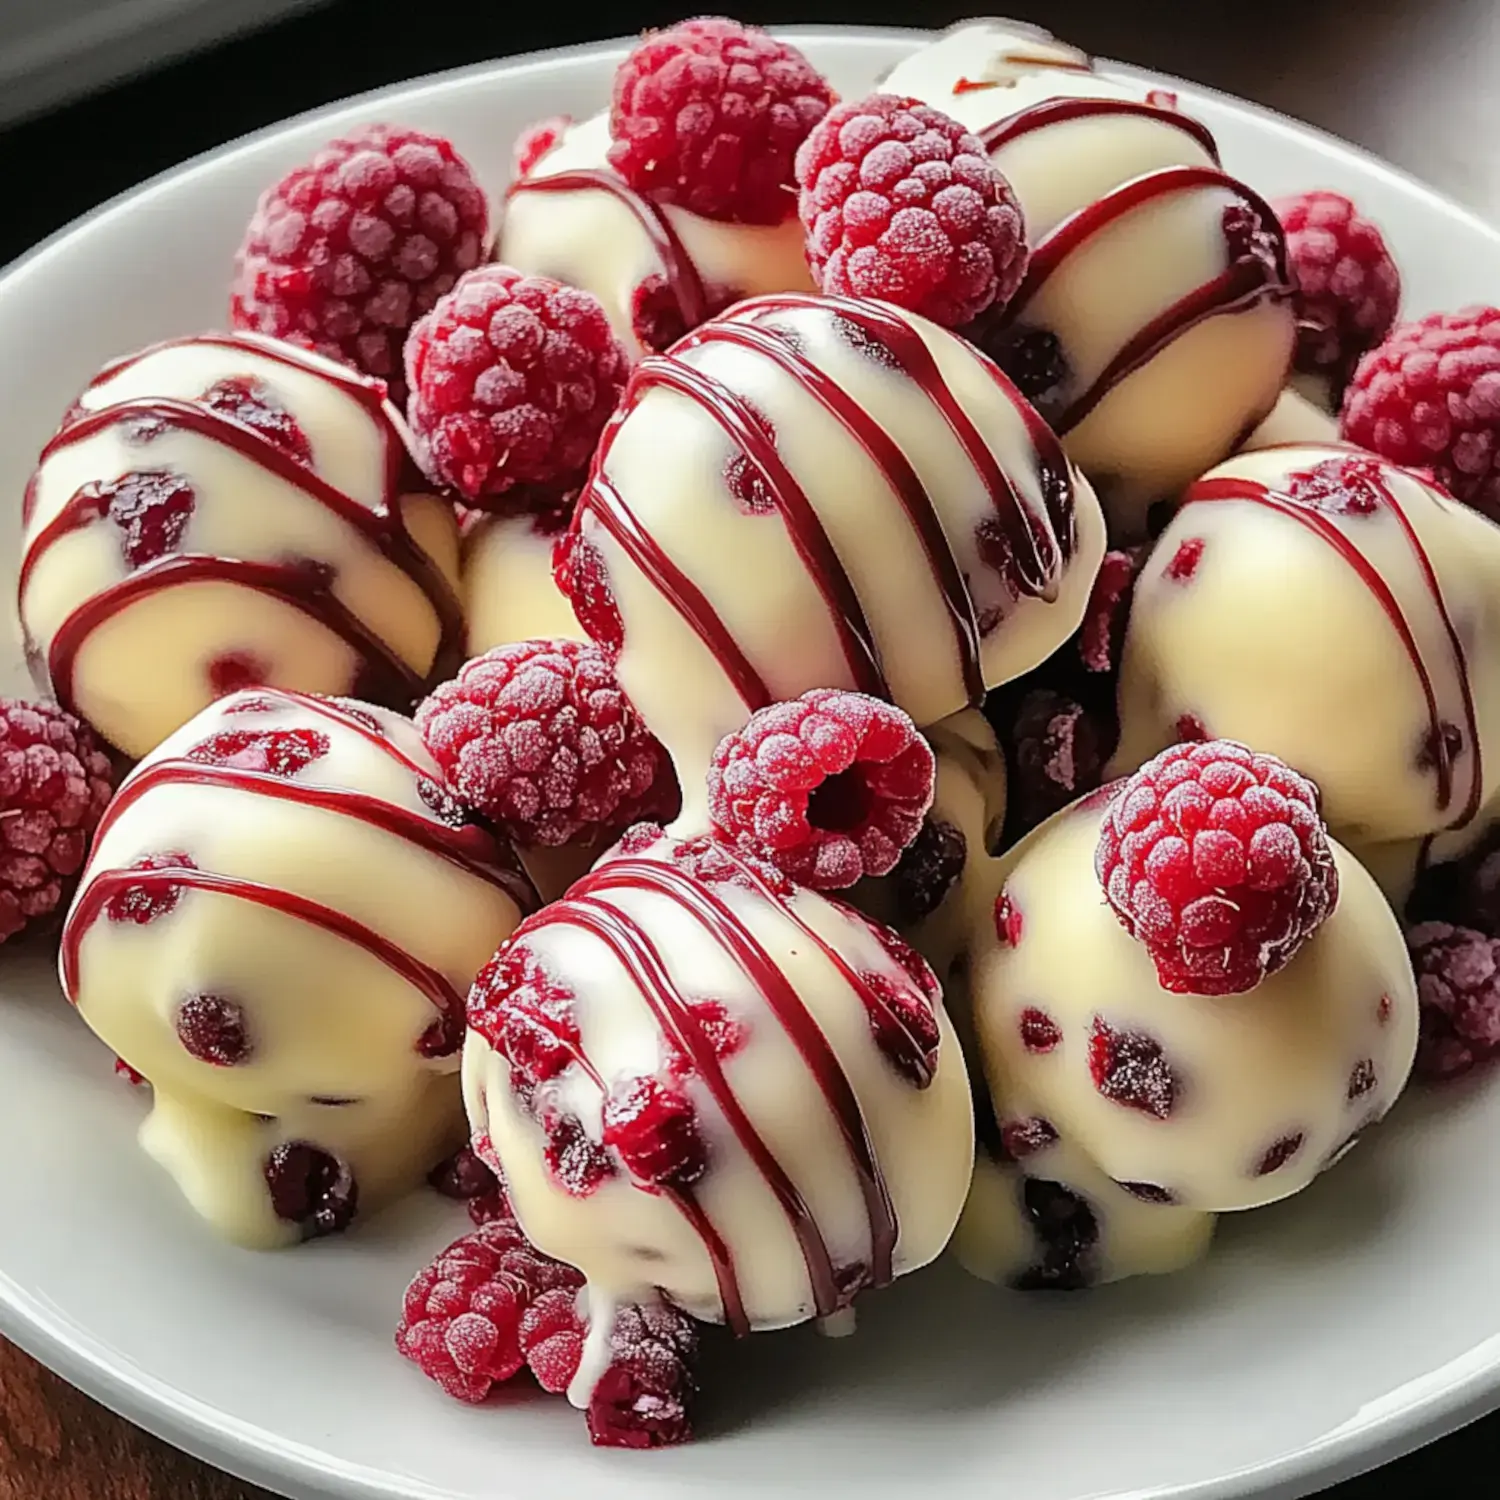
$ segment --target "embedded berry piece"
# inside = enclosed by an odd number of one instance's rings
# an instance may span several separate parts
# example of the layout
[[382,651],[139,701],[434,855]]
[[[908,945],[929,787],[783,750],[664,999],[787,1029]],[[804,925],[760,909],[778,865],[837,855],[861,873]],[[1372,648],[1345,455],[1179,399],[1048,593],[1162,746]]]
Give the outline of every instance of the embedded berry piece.
[[678,204],[706,218],[756,224],[777,224],[793,213],[793,157],[815,124],[826,114],[835,97],[828,83],[797,49],[759,30],[721,17],[704,17],[648,34],[616,72],[611,111],[609,162],[629,185],[656,201]]
[[586,1416],[591,1438],[596,1446],[644,1449],[683,1443],[692,1436],[692,1418],[698,1392],[696,1367],[699,1340],[695,1323],[677,1308],[664,1301],[620,1310],[611,1334],[611,1362],[594,1390]]
[[[125,884],[105,904],[105,915],[111,921],[145,925],[169,914],[175,909],[183,893],[182,885],[160,880]],[[197,869],[195,863],[187,854],[175,851],[144,855],[127,868],[142,871],[157,871],[169,869]]]
[[882,974],[866,973],[859,976],[872,1034],[882,1054],[896,1072],[914,1087],[921,1089],[929,1086],[936,1071],[941,1035],[931,1000],[913,987]]
[[1136,580],[1150,549],[1144,546],[1124,549],[1114,549],[1105,553],[1093,586],[1078,636],[1079,655],[1087,672],[1101,674],[1118,670]]
[[309,440],[297,421],[263,381],[250,377],[232,377],[221,380],[209,388],[200,399],[204,405],[249,427],[287,454],[305,464],[312,464],[312,455]]
[[232,327],[262,332],[310,348],[386,381],[397,404],[403,403],[402,348],[412,324],[482,258],[489,234],[486,197],[469,168],[447,140],[415,131],[376,123],[332,141],[307,164],[295,168],[262,195],[236,257],[230,312]]
[[268,1156],[263,1170],[275,1214],[282,1220],[298,1225],[306,1239],[337,1233],[347,1228],[356,1216],[358,1205],[358,1185],[348,1166],[326,1151],[302,1140],[278,1145]]
[[263,658],[250,651],[233,651],[218,655],[211,660],[207,669],[208,682],[216,698],[264,684],[271,676],[271,668]]
[[1174,1205],[1179,1201],[1177,1195],[1170,1189],[1154,1183],[1137,1181],[1122,1181],[1117,1184],[1122,1190],[1143,1203],[1161,1206]]
[[1493,519],[1500,519],[1500,307],[1474,306],[1455,313],[1439,313],[1397,325],[1382,343],[1360,361],[1345,397],[1340,425],[1343,438],[1407,467],[1428,469],[1451,494]]
[[596,645],[559,638],[501,646],[465,664],[457,678],[439,687],[419,707],[416,717],[425,745],[445,773],[449,786],[466,804],[497,823],[522,845],[558,846],[576,839],[612,834],[641,819],[671,815],[676,809],[677,787],[664,749],[645,727],[617,685],[610,662]]
[[797,154],[798,210],[808,237],[808,260],[815,280],[825,293],[879,298],[956,329],[1009,300],[1023,277],[1028,256],[1021,206],[1008,182],[991,163],[983,143],[956,120],[918,101],[893,95],[879,94],[834,108],[812,132]]
[[580,1198],[588,1197],[614,1175],[616,1170],[613,1161],[600,1144],[588,1132],[577,1116],[545,1109],[540,1118],[547,1137],[545,1161],[554,1180],[567,1194]]
[[902,854],[893,875],[897,912],[904,925],[921,921],[937,910],[962,875],[967,861],[967,842],[961,830],[942,819],[929,816],[915,839]]
[[1059,1137],[1056,1128],[1048,1121],[1038,1116],[1004,1122],[1000,1128],[1000,1143],[1005,1156],[1014,1161],[1020,1161],[1047,1149],[1056,1144]]
[[291,779],[328,753],[331,743],[323,732],[304,728],[222,731],[188,750],[185,757],[191,761]]
[[1417,1075],[1431,1081],[1447,1081],[1470,1071],[1500,1050],[1500,941],[1472,929],[1439,922],[1425,922],[1409,930],[1407,941],[1417,981],[1419,1008],[1419,1038],[1415,1064]]
[[1377,1076],[1373,1061],[1367,1058],[1357,1062],[1351,1071],[1346,1092],[1346,1100],[1352,1104],[1372,1091],[1377,1083]]
[[536,491],[526,504],[555,505],[559,494],[580,484],[604,425],[619,401],[630,362],[597,299],[584,291],[497,264],[470,271],[414,326],[404,354],[411,394],[407,411],[419,464],[432,482],[453,487],[468,505],[483,509],[506,508],[501,498]]
[[796,882],[824,891],[850,886],[863,876],[888,874],[919,833],[933,795],[936,768],[932,751],[903,711],[863,694],[816,688],[798,699],[772,705],[753,714],[741,731],[726,736],[715,750],[708,775],[710,817],[716,834],[744,851],[768,858]]
[[175,1027],[182,1046],[194,1058],[214,1066],[232,1067],[249,1061],[254,1051],[244,1007],[222,995],[196,994],[185,998],[176,1011]]
[[571,991],[554,979],[524,942],[525,926],[477,974],[468,998],[467,1017],[469,1026],[491,1044],[509,1063],[511,1087],[528,1107],[537,1087],[555,1078],[578,1058],[582,1045]]
[[518,181],[528,176],[541,159],[559,143],[572,123],[572,118],[563,114],[544,118],[524,128],[518,136],[513,149],[513,178]]
[[1288,963],[1336,905],[1339,884],[1314,785],[1278,760],[1226,740],[1173,746],[1150,761],[1125,782],[1104,813],[1095,864],[1107,901],[1126,930],[1147,947],[1164,990],[1221,996],[1249,991]]
[[[57,706],[0,697],[0,943],[57,912],[72,889],[87,854],[89,841],[113,792],[113,769],[100,741],[81,721]],[[110,900],[111,915],[125,892]]]
[[1071,367],[1059,337],[1051,330],[1008,323],[1002,319],[982,317],[974,327],[963,330],[963,334],[991,357],[1028,401],[1046,418],[1056,418],[1065,407],[1067,390],[1072,378]]
[[1045,1054],[1054,1050],[1062,1042],[1062,1032],[1057,1024],[1046,1012],[1036,1007],[1027,1007],[1022,1010],[1019,1020],[1020,1038],[1026,1051],[1035,1054]]
[[558,539],[553,556],[554,577],[559,589],[570,602],[577,620],[589,637],[613,661],[624,644],[623,622],[610,585],[606,564],[598,549],[577,531],[576,526]]
[[167,470],[132,471],[97,487],[94,503],[100,516],[107,516],[120,533],[120,551],[128,567],[137,569],[179,549],[196,506],[196,493],[186,477]]
[[1100,1237],[1098,1218],[1087,1200],[1061,1183],[1026,1177],[1021,1188],[1023,1209],[1042,1247],[1041,1259],[1014,1282],[1018,1290],[1077,1290],[1086,1287],[1094,1279],[1093,1255]]
[[440,1163],[428,1174],[428,1182],[439,1194],[456,1200],[466,1201],[492,1193],[498,1185],[495,1174],[477,1155],[471,1144],[465,1144],[451,1156]]
[[1205,539],[1201,537],[1188,537],[1179,544],[1163,571],[1164,578],[1168,581],[1181,584],[1189,583],[1195,575],[1205,547]]
[[1305,1143],[1305,1132],[1295,1131],[1281,1137],[1268,1147],[1255,1166],[1252,1175],[1256,1177],[1267,1176],[1279,1170],[1296,1157]]
[[699,1180],[708,1168],[708,1153],[692,1102],[681,1087],[672,1086],[653,1076],[639,1076],[615,1084],[603,1105],[603,1144],[614,1150],[631,1176],[647,1184],[686,1187]]
[[1302,506],[1340,517],[1368,517],[1376,514],[1388,504],[1381,463],[1367,456],[1352,456],[1325,460],[1311,469],[1289,474],[1285,488],[1287,497]]
[[1091,1078],[1100,1094],[1115,1103],[1164,1121],[1174,1113],[1183,1092],[1183,1083],[1171,1065],[1160,1042],[1142,1032],[1113,1027],[1100,1016],[1095,1016],[1090,1028],[1088,1060]]
[[147,1083],[146,1077],[123,1059],[116,1057],[114,1064],[114,1073],[132,1087],[141,1087]]
[[[994,920],[998,942],[1003,946],[1014,948],[1020,944],[1024,928],[1024,921],[1020,908],[1003,888],[996,900],[994,911]],[[1026,1014],[1039,1014],[1041,1012],[1027,1012]]]
[[1296,291],[1293,302],[1298,328],[1295,367],[1306,372],[1330,374],[1341,385],[1361,355],[1382,341],[1396,319],[1402,286],[1398,269],[1379,229],[1361,214],[1347,197],[1333,191],[1317,190],[1277,200],[1273,205],[1286,236],[1288,261]]

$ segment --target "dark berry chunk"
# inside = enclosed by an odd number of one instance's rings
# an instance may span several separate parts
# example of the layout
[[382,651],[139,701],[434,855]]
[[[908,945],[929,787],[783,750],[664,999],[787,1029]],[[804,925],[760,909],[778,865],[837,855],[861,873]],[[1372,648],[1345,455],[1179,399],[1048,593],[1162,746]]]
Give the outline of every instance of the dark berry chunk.
[[903,922],[912,923],[922,920],[937,909],[962,875],[967,859],[967,842],[961,830],[944,820],[929,815],[914,842],[904,851],[894,873],[897,910]]
[[1042,1054],[1052,1052],[1062,1041],[1062,1032],[1056,1022],[1044,1011],[1037,1007],[1027,1007],[1020,1013],[1019,1024],[1020,1034],[1023,1046],[1030,1053]]
[[1014,948],[1018,946],[1022,938],[1023,926],[1023,917],[1020,909],[1006,890],[1002,890],[996,901],[994,915],[997,938],[1003,946]]
[[862,989],[873,1037],[882,1054],[895,1071],[916,1088],[927,1088],[936,1072],[941,1033],[930,1000],[910,984],[894,981],[885,975],[867,972],[861,975]]
[[1099,1224],[1094,1211],[1085,1198],[1059,1183],[1027,1177],[1022,1186],[1022,1206],[1042,1246],[1041,1260],[1017,1279],[1016,1286],[1022,1290],[1078,1290],[1088,1285],[1093,1277],[1092,1254],[1099,1241]]
[[200,1061],[219,1067],[234,1066],[248,1061],[254,1051],[243,1006],[232,1000],[216,994],[195,994],[186,998],[178,1008],[175,1024],[178,1036],[185,1050]]
[[1252,1175],[1259,1177],[1270,1175],[1283,1167],[1299,1153],[1305,1141],[1305,1134],[1299,1130],[1287,1134],[1278,1139],[1269,1146],[1256,1165]]
[[264,1172],[274,1211],[279,1219],[298,1225],[307,1239],[344,1231],[354,1219],[358,1204],[358,1185],[349,1167],[331,1154],[308,1142],[296,1141],[276,1146],[265,1161]]
[[119,531],[122,556],[133,570],[178,550],[196,505],[196,494],[185,476],[162,470],[129,472],[99,489],[100,513],[106,514]]
[[466,1144],[429,1172],[428,1180],[432,1187],[442,1195],[453,1199],[466,1201],[492,1193],[498,1184],[495,1175],[476,1153],[472,1145]]
[[1374,1089],[1377,1079],[1374,1062],[1367,1058],[1357,1062],[1352,1071],[1347,1085],[1347,1100],[1351,1103],[1363,1097]]
[[1138,1181],[1120,1181],[1117,1186],[1141,1202],[1156,1205],[1167,1206],[1175,1204],[1179,1201],[1177,1195],[1170,1189],[1154,1183]]
[[1184,1086],[1168,1061],[1160,1041],[1142,1032],[1114,1028],[1097,1015],[1092,1022],[1089,1041],[1089,1063],[1091,1076],[1098,1091],[1113,1102],[1161,1120],[1169,1118],[1179,1103]]
[[1000,1142],[1003,1154],[1011,1160],[1020,1161],[1054,1145],[1058,1139],[1056,1128],[1047,1120],[1035,1116],[1006,1122],[1000,1126]]

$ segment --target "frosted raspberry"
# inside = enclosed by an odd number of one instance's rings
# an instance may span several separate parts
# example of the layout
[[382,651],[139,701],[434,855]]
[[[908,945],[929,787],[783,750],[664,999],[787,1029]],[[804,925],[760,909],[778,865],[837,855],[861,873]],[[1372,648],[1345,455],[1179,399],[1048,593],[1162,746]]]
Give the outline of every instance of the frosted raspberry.
[[1453,495],[1494,519],[1500,519],[1500,308],[1477,306],[1455,313],[1434,315],[1397,325],[1379,346],[1360,360],[1345,397],[1340,425],[1343,437],[1398,464],[1430,470]]
[[1103,816],[1095,869],[1121,925],[1148,948],[1163,989],[1215,996],[1249,991],[1288,962],[1336,906],[1337,875],[1313,784],[1275,758],[1223,740],[1172,746],[1140,769],[1115,794]]
[[87,854],[90,838],[113,792],[112,764],[92,731],[71,714],[53,705],[0,697],[0,944],[57,911],[71,890]]
[[879,93],[836,108],[814,129],[797,154],[798,210],[808,236],[808,260],[815,280],[826,293],[875,298],[902,306],[951,328],[968,324],[986,310],[1009,301],[1024,275],[1028,254],[1021,207],[1008,182],[991,163],[983,143],[958,122],[917,100]]
[[536,1113],[547,1138],[544,1158],[553,1180],[567,1193],[578,1198],[588,1197],[617,1173],[614,1161],[576,1115],[545,1106]]
[[545,969],[525,941],[525,926],[480,970],[473,983],[467,1005],[467,1023],[508,1061],[513,1089],[526,1101],[539,1085],[554,1078],[575,1061],[581,1050],[581,1038],[574,1008],[574,995]]
[[474,1403],[484,1400],[494,1385],[508,1381],[525,1363],[520,1331],[526,1313],[534,1303],[554,1290],[575,1294],[583,1279],[574,1269],[541,1254],[530,1245],[513,1219],[492,1222],[452,1243],[412,1281],[405,1294],[396,1340],[397,1349],[457,1400]]
[[580,533],[575,525],[555,543],[553,558],[554,577],[559,589],[569,601],[579,623],[592,641],[613,660],[624,645],[623,621],[611,588],[606,565],[597,547]]
[[134,570],[178,550],[196,508],[196,493],[186,477],[166,469],[130,471],[116,479],[96,486],[89,499],[94,514],[108,518],[118,532],[121,556],[128,567]]
[[627,373],[628,357],[612,332],[602,306],[590,293],[495,264],[470,271],[414,327],[404,353],[410,393],[408,416],[418,463],[433,482],[452,487],[470,506],[499,510],[501,496],[535,490],[537,505],[554,505],[560,492],[578,487],[604,425],[617,405]]
[[793,212],[793,160],[799,146],[834,102],[831,86],[796,48],[757,29],[720,17],[704,17],[647,35],[620,67],[615,78],[610,123],[609,162],[632,188],[660,202],[676,203],[707,218],[759,224],[778,224]]
[[797,882],[824,890],[850,886],[863,876],[888,874],[919,833],[935,787],[935,764],[932,752],[903,711],[862,694],[815,688],[796,700],[774,704],[755,713],[741,731],[726,736],[716,748],[708,774],[710,814],[716,833],[743,850],[766,857]]
[[308,163],[291,171],[261,197],[236,257],[230,312],[232,327],[257,331],[311,348],[386,381],[397,404],[404,402],[402,350],[411,325],[483,257],[489,232],[486,198],[468,166],[446,139],[378,123],[331,142]]
[[1007,750],[1011,775],[1007,790],[1007,835],[1013,838],[1035,827],[1073,801],[1101,784],[1105,758],[1113,735],[1108,727],[1077,701],[1046,687],[1026,691],[1009,722],[1003,725],[1002,740]]
[[244,1008],[233,1000],[215,994],[195,994],[183,999],[177,1010],[174,1027],[185,1051],[198,1060],[220,1068],[234,1066],[250,1061],[254,1051]]
[[646,729],[618,686],[610,663],[598,646],[559,638],[500,646],[465,664],[457,678],[440,686],[420,706],[415,717],[427,748],[444,771],[452,790],[469,806],[495,821],[520,844],[553,846],[619,830],[639,820],[675,812],[676,786],[664,749]]
[[708,1154],[691,1100],[680,1086],[669,1085],[654,1076],[638,1076],[614,1085],[603,1107],[603,1145],[613,1149],[632,1176],[650,1185],[688,1186],[702,1177],[708,1166]]
[[498,1184],[495,1175],[476,1153],[472,1145],[467,1143],[428,1173],[429,1184],[442,1195],[460,1201],[467,1201],[493,1193]]
[[308,1142],[296,1141],[275,1146],[265,1161],[263,1173],[276,1217],[299,1226],[304,1238],[314,1238],[340,1232],[352,1223],[358,1211],[358,1185],[349,1167],[332,1154]]
[[1418,1076],[1439,1082],[1462,1075],[1500,1050],[1500,941],[1470,929],[1429,921],[1409,930],[1408,945],[1417,981],[1419,1005],[1419,1039],[1415,1067]]
[[559,115],[544,118],[523,129],[513,146],[513,179],[518,181],[528,176],[541,159],[559,143],[572,123],[571,116]]
[[1162,1120],[1171,1117],[1183,1092],[1183,1081],[1174,1070],[1160,1042],[1145,1033],[1113,1027],[1101,1017],[1095,1016],[1090,1029],[1088,1058],[1091,1078],[1100,1094],[1118,1104]]
[[902,854],[893,875],[897,910],[901,922],[908,925],[923,920],[937,910],[962,875],[967,862],[967,840],[960,829],[944,820],[929,816],[915,839]]
[[1288,260],[1296,290],[1294,304],[1299,329],[1295,365],[1306,372],[1329,373],[1341,385],[1361,355],[1381,342],[1396,319],[1401,293],[1400,273],[1379,229],[1360,214],[1351,200],[1333,191],[1317,190],[1277,200],[1273,206],[1285,232]]
[[561,1287],[544,1293],[529,1305],[520,1321],[518,1343],[530,1370],[544,1390],[554,1393],[566,1392],[580,1366],[587,1327],[578,1310],[579,1297],[576,1290]]
[[590,1436],[595,1445],[641,1449],[683,1443],[692,1436],[692,1415],[699,1389],[695,1372],[698,1348],[697,1328],[690,1318],[667,1302],[621,1309],[611,1334],[611,1363],[593,1392],[587,1415]]
[[[173,883],[140,882],[123,885],[105,904],[105,917],[112,922],[145,925],[171,913],[180,901],[183,890],[181,885]],[[187,854],[177,851],[143,855],[130,865],[129,869],[150,872],[168,869],[196,869],[195,863]]]

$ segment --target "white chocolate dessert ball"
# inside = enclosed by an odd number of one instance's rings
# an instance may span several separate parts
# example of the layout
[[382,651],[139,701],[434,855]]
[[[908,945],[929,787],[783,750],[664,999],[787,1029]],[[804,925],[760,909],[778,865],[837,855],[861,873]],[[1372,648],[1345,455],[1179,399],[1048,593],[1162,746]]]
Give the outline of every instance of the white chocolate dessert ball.
[[943,719],[1044,660],[1079,624],[1105,543],[1098,502],[1045,425],[986,356],[921,317],[875,302],[792,294],[744,303],[637,367],[604,438],[562,557],[562,579],[585,630],[616,656],[619,683],[676,763],[688,826],[706,826],[704,774],[718,741],[760,708],[816,687],[854,688],[893,701],[923,727]]
[[510,189],[496,249],[496,260],[525,272],[543,275],[592,293],[602,305],[617,336],[634,357],[669,347],[680,335],[741,298],[765,293],[814,290],[804,251],[804,233],[789,192],[787,218],[777,225],[753,225],[707,219],[678,205],[658,204],[634,192],[608,163],[609,119],[607,110],[567,129],[558,142]]
[[338,1228],[414,1186],[463,1136],[459,1070],[465,992],[474,974],[515,926],[529,897],[507,850],[461,818],[411,722],[381,708],[267,689],[233,694],[200,713],[136,767],[106,812],[61,941],[64,989],[91,1029],[153,1086],[154,1106],[142,1129],[142,1146],[172,1174],[191,1206],[223,1236],[246,1246],[271,1247]]
[[475,656],[495,647],[536,639],[586,639],[569,602],[554,579],[553,555],[556,538],[565,528],[551,515],[483,515],[466,531],[463,541],[462,589],[465,608],[467,656]]
[[1070,456],[1096,481],[1118,540],[1144,534],[1146,507],[1167,498],[1234,449],[1271,409],[1286,377],[1295,335],[1283,232],[1266,201],[1223,171],[1211,133],[1159,92],[1097,74],[1085,54],[1011,22],[964,22],[895,67],[881,86],[888,92],[916,97],[954,117],[981,137],[1022,204],[1033,259],[1022,285],[984,338],[1063,438]]
[[290,345],[251,334],[208,334],[157,345],[100,371],[45,449],[27,492],[18,605],[30,655],[54,694],[127,755],[139,758],[223,692],[263,682],[313,692],[352,693],[403,707],[419,695],[440,656],[460,646],[457,525],[450,504],[430,494],[408,459],[400,418],[386,400],[384,384]]
[[1318,784],[1329,830],[1355,848],[1443,835],[1443,845],[1460,843],[1481,828],[1500,783],[1500,529],[1411,472],[1342,444],[1267,448],[1229,460],[1189,489],[1181,509],[1158,541],[1136,586],[1124,650],[1119,699],[1122,733],[1114,768],[1129,771],[1181,736],[1229,738],[1275,755]]
[[1331,444],[1339,442],[1338,421],[1324,407],[1316,404],[1294,386],[1288,386],[1281,394],[1269,414],[1240,444],[1239,452],[1251,452],[1270,447],[1292,444]]
[[611,1308],[664,1295],[694,1316],[749,1333],[843,1312],[857,1292],[928,1264],[946,1245],[963,1203],[972,1165],[972,1113],[965,1070],[934,978],[893,933],[705,838],[683,843],[642,824],[567,895],[529,920],[474,985],[463,1077],[477,1151],[497,1159],[521,1225],[536,1247],[584,1272],[605,1345]]
[[996,1116],[1001,1124],[1034,1118],[1141,1201],[1214,1212],[1253,1208],[1300,1191],[1366,1127],[1383,1116],[1404,1087],[1413,1059],[1418,1024],[1415,985],[1399,925],[1375,882],[1345,849],[1331,844],[1338,880],[1337,906],[1283,966],[1242,994],[1209,996],[1164,990],[1147,947],[1128,933],[1104,899],[1094,867],[1108,796],[1106,791],[1081,800],[1030,835],[1007,858],[1008,874],[985,947],[973,957],[974,1021]]

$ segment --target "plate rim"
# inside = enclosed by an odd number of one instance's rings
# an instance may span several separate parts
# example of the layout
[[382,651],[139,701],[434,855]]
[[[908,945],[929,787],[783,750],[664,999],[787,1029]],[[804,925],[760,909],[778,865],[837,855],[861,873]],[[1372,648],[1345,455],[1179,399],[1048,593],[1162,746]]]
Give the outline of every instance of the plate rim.
[[[349,1463],[239,1420],[182,1390],[106,1357],[82,1327],[50,1311],[0,1268],[0,1336],[120,1417],[216,1468],[296,1500],[451,1500],[450,1493],[417,1480]],[[1393,1393],[1419,1383],[1425,1388],[1407,1403],[1362,1419],[1358,1413],[1342,1426],[1290,1452],[1204,1480],[1162,1488],[1111,1492],[1098,1500],[1287,1500],[1367,1472],[1455,1431],[1500,1407],[1500,1336],[1500,1329],[1473,1349]],[[398,98],[409,98],[486,77],[500,78],[625,52],[633,39],[614,37],[490,59],[404,79],[302,111],[198,153],[103,201],[0,267],[0,297],[75,237],[114,215],[133,209],[166,186],[219,166],[287,132]],[[1264,105],[1172,74],[1100,58],[1103,70],[1140,82],[1171,85],[1186,95],[1210,98],[1231,112],[1249,116],[1281,135],[1310,139],[1348,157],[1420,200],[1425,209],[1458,221],[1500,247],[1500,228],[1470,207],[1352,141]],[[806,23],[771,27],[775,33],[797,39],[849,43],[924,42],[941,32],[932,28]]]

